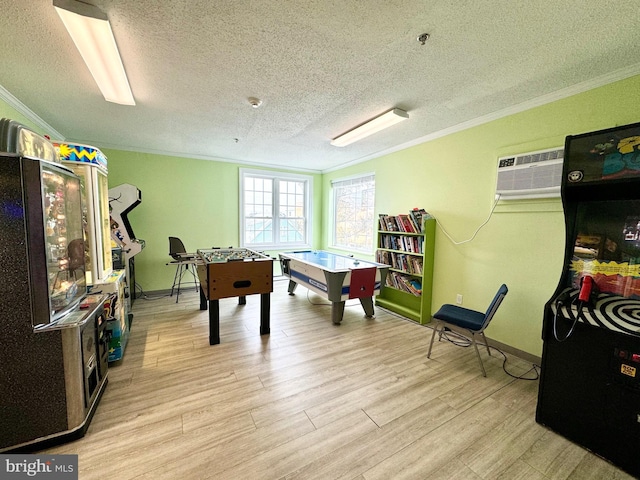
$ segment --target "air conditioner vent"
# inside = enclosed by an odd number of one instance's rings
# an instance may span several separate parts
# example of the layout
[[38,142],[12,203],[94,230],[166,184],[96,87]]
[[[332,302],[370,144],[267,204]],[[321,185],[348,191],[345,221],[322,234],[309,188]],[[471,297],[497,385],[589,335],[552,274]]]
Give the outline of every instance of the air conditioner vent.
[[511,200],[520,199],[538,198],[559,197],[562,177],[563,153],[563,147],[554,148],[498,158],[498,166],[496,192],[503,199]]

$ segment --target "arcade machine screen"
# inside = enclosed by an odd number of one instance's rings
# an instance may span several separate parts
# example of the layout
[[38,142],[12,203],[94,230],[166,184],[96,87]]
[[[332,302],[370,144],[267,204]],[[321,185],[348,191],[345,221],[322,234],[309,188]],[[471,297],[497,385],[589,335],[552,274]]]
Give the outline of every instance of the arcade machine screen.
[[576,211],[575,231],[576,235],[569,267],[570,275],[570,287],[579,290],[585,276],[591,276],[599,293],[640,299],[640,200],[614,201],[581,202]]

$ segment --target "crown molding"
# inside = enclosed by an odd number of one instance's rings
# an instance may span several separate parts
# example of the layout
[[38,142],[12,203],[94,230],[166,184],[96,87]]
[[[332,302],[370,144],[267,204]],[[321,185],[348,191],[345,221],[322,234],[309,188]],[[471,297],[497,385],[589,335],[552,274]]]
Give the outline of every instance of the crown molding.
[[560,100],[638,75],[640,75],[640,63],[625,68],[619,69],[583,82],[565,88],[506,108],[432,133],[405,143],[329,169],[323,170],[323,174],[338,170],[418,145],[455,133],[460,132],[496,120]]
[[94,143],[83,141],[83,143],[89,143],[102,150],[106,149],[146,154],[159,155],[171,157],[185,158],[226,163],[230,163],[258,168],[274,169],[282,171],[293,171],[302,172],[310,174],[321,174],[321,170],[301,168],[293,166],[287,166],[279,164],[264,163],[241,160],[229,158],[225,158],[196,154],[192,154],[181,152],[175,152],[166,150],[144,149],[133,147],[117,145],[101,142],[94,142]]
[[[200,155],[187,155],[183,153],[157,150],[149,150],[105,144],[101,144],[103,148],[161,155],[241,164],[271,168],[324,174],[339,170],[403,150],[421,144],[459,132],[560,100],[638,75],[640,75],[640,63],[632,65],[559,90],[459,124],[451,126],[413,140],[354,160],[328,169],[321,170],[307,169],[230,159],[226,159]],[[0,98],[44,131],[53,138],[65,140],[65,136],[56,130],[25,105],[21,101],[0,85]]]
[[30,121],[40,128],[52,138],[62,140],[66,139],[63,135],[36,114],[17,98],[2,86],[0,84],[0,99],[16,110]]

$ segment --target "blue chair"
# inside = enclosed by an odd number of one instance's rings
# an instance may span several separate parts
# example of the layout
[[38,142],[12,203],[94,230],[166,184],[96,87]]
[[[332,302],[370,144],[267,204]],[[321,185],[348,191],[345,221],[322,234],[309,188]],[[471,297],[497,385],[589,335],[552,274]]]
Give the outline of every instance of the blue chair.
[[475,337],[477,334],[481,335],[489,355],[491,355],[484,332],[502,302],[508,291],[507,285],[503,284],[499,289],[486,312],[480,312],[454,305],[448,304],[443,305],[433,316],[434,322],[433,332],[427,357],[430,358],[435,336],[438,331],[440,340],[445,329],[451,326],[457,327],[469,332],[470,340],[475,349],[484,378],[487,376],[479,353]]

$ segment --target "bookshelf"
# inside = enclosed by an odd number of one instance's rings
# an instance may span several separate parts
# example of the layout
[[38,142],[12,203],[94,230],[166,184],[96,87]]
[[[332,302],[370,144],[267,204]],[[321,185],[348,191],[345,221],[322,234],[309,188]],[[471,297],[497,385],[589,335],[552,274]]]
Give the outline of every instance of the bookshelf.
[[407,225],[405,230],[401,230],[400,222],[406,226],[406,215],[393,216],[381,215],[377,239],[376,261],[390,266],[385,285],[376,299],[376,304],[417,322],[424,324],[430,321],[431,313],[435,228],[436,222],[432,217],[417,222],[410,214],[409,219],[413,225],[413,230],[419,230],[415,227],[418,222],[422,224],[420,231],[406,231],[411,229]]

